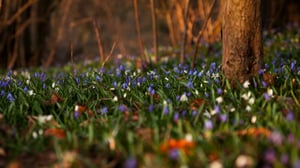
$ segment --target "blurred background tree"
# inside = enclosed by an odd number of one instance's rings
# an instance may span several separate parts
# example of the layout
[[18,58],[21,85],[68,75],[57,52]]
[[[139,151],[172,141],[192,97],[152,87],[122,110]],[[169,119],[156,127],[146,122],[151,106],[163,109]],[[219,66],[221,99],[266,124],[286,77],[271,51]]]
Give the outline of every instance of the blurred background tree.
[[[114,43],[116,44],[113,56],[120,53],[125,57],[140,54],[138,46],[137,35],[135,27],[135,21],[133,1],[107,0],[81,0],[77,1],[67,0],[0,0],[0,69],[9,69],[36,66],[47,66],[63,64],[71,60],[77,62],[81,61],[92,60],[99,55],[99,37],[96,36],[96,31],[100,34],[104,55],[108,56]],[[170,51],[161,51],[160,54],[170,56],[178,54],[179,47],[181,43],[181,39],[184,28],[184,7],[187,0],[157,0],[156,5],[157,23],[159,38],[158,38],[160,46],[172,46]],[[264,0],[262,5],[263,7],[263,25],[265,29],[285,27],[289,23],[295,23],[300,24],[300,2],[297,0]],[[208,14],[212,1],[210,0],[190,0],[190,5],[186,22],[187,24],[187,51],[192,50],[195,39],[203,24]],[[144,47],[151,51],[152,45],[152,32],[150,0],[138,0],[138,7],[142,40],[144,43]],[[202,37],[202,41],[208,44],[220,41],[221,19],[220,7],[222,4],[222,0],[217,0],[216,8],[214,8],[211,18],[207,24],[205,31]]]

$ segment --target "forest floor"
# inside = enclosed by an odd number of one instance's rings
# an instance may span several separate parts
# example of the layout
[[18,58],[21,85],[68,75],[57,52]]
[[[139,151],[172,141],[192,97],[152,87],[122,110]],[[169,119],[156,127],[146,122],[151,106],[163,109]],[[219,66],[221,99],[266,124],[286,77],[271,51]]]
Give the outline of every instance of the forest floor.
[[300,29],[292,29],[284,33],[269,32],[264,34],[264,43],[265,63],[263,67],[255,78],[232,89],[220,71],[221,53],[221,44],[214,44],[208,48],[202,47],[195,68],[191,70],[189,58],[185,64],[179,64],[177,59],[171,58],[167,61],[162,61],[153,66],[142,67],[133,60],[119,60],[113,63],[108,63],[105,67],[99,68],[98,63],[67,65],[61,68],[53,68],[46,70],[42,68],[28,69],[23,69],[2,73],[0,77],[0,167],[123,167],[127,168],[146,167],[300,167],[300,64],[299,60],[300,52]]

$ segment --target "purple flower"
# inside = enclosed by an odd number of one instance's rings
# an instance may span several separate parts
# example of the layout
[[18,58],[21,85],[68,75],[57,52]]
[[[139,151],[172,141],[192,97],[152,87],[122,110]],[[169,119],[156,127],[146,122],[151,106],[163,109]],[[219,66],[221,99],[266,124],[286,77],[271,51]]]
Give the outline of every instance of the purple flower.
[[196,116],[198,113],[198,111],[197,110],[193,110],[192,112],[192,116]]
[[167,83],[165,86],[165,88],[169,89],[170,87],[170,83]]
[[291,62],[290,68],[292,71],[295,70],[296,61],[295,60]]
[[148,111],[151,112],[153,111],[154,107],[153,103],[152,105],[151,103],[148,107]]
[[286,154],[282,154],[280,160],[282,164],[287,165],[289,162],[289,156],[285,153]]
[[270,140],[276,145],[281,145],[283,142],[283,136],[281,135],[282,134],[276,131],[275,131],[273,132],[272,132],[270,136]]
[[80,116],[80,112],[76,111],[74,113],[74,117],[77,118]]
[[272,164],[276,161],[276,154],[274,150],[271,149],[267,150],[264,154],[264,159],[267,163]]
[[149,86],[147,90],[149,94],[150,93],[152,95],[154,95],[156,93],[154,89],[150,86]]
[[286,116],[286,119],[289,121],[293,121],[294,119],[294,113],[291,111],[290,110]]
[[3,90],[2,89],[0,94],[2,98],[3,97],[6,95],[6,92]]
[[164,106],[163,109],[163,113],[165,114],[169,114],[169,110],[167,106]]
[[102,81],[102,78],[101,77],[97,75],[96,77],[96,81],[99,81],[97,82]]
[[300,160],[296,160],[293,164],[293,168],[300,168]]
[[107,114],[108,110],[108,108],[106,106],[101,109],[101,114]]
[[220,88],[217,89],[217,94],[221,95],[223,92],[224,91]]
[[176,112],[173,117],[173,119],[176,123],[178,121],[180,117],[178,112]]
[[123,112],[127,111],[127,109],[126,105],[123,104],[119,106],[118,109],[119,111]]
[[269,94],[267,93],[265,93],[263,94],[266,101],[269,101],[271,98]]
[[126,159],[124,166],[126,168],[136,168],[137,166],[137,161],[134,157],[130,157]]
[[178,159],[180,155],[180,151],[177,149],[173,149],[171,150],[170,150],[168,154],[171,160],[177,160]]
[[213,124],[211,120],[206,120],[204,123],[204,129],[210,130],[213,129]]
[[287,142],[291,144],[293,144],[295,141],[295,135],[293,134],[289,134],[287,137]]
[[192,80],[189,80],[189,81],[186,85],[187,88],[194,88],[194,86]]
[[262,86],[265,88],[268,86],[266,82],[264,81],[262,81]]
[[221,122],[226,122],[227,120],[227,115],[225,114],[221,114],[220,117]]
[[15,100],[15,99],[11,93],[8,93],[7,98],[10,102],[14,102]]
[[26,94],[28,91],[28,87],[26,85],[23,90]]

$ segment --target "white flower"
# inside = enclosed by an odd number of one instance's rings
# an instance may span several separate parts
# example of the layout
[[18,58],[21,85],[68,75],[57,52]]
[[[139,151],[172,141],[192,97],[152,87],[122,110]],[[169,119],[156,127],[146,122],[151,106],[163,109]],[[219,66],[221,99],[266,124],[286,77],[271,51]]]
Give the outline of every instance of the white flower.
[[245,100],[249,100],[249,99],[251,96],[251,92],[249,90],[249,92],[242,94],[242,96],[241,97]]
[[123,96],[123,98],[126,98],[127,97],[127,93],[124,93]]
[[35,131],[32,133],[32,137],[35,139],[37,139],[38,135]]
[[42,115],[44,116],[40,115],[37,117],[38,122],[42,124],[48,121],[52,120],[53,116],[51,115]]
[[223,100],[222,96],[220,96],[216,98],[217,103],[219,103],[219,104],[223,102]]
[[250,112],[252,109],[248,104],[246,107],[246,111]]
[[257,119],[257,117],[256,116],[252,116],[251,118],[251,122],[252,124],[256,123]]
[[209,168],[223,168],[223,167],[222,163],[218,160],[211,162],[209,166]]
[[245,88],[249,88],[250,83],[247,79],[243,84],[244,89]]
[[167,77],[163,78],[167,81],[169,81],[169,79]]
[[248,167],[252,167],[254,163],[253,158],[249,156],[245,155],[242,155],[238,156],[238,157],[235,162],[235,164],[237,168]]
[[236,110],[233,106],[230,110],[230,112],[234,112]]
[[267,94],[271,97],[273,97],[273,90],[269,88],[267,90]]
[[197,90],[195,90],[195,95],[199,95],[199,91]]
[[180,101],[183,102],[189,101],[188,100],[188,98],[185,93],[180,97]]
[[255,101],[255,97],[254,99],[253,97],[249,99],[248,103],[251,105],[253,105]]
[[113,102],[117,102],[118,101],[118,97],[116,96],[113,97]]
[[55,88],[56,84],[54,81],[52,84],[52,88]]
[[191,134],[186,134],[185,139],[186,141],[191,142],[193,141],[193,138]]
[[29,90],[28,93],[30,96],[34,95],[34,94],[33,90]]

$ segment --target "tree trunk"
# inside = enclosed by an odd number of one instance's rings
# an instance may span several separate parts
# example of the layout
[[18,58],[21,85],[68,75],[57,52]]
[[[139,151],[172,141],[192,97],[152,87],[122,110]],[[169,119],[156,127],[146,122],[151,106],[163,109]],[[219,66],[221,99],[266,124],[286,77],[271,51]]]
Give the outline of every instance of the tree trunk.
[[223,52],[222,65],[222,70],[226,78],[232,82],[243,82],[251,79],[255,75],[261,67],[263,55],[262,40],[261,15],[261,0],[226,0],[224,4],[223,12],[222,33]]

